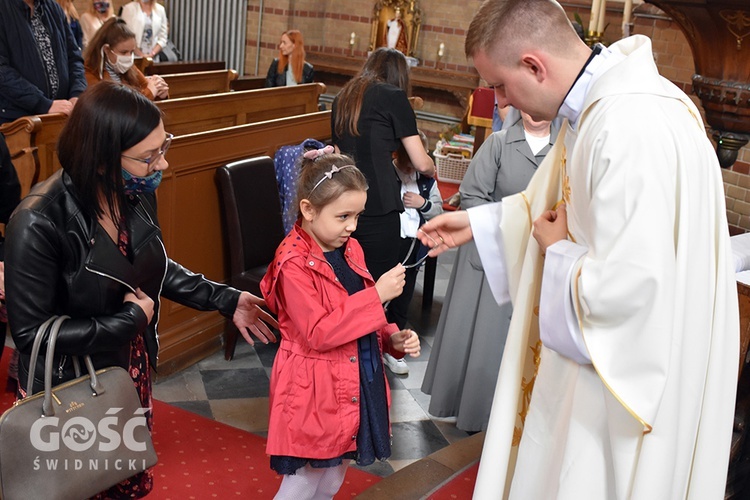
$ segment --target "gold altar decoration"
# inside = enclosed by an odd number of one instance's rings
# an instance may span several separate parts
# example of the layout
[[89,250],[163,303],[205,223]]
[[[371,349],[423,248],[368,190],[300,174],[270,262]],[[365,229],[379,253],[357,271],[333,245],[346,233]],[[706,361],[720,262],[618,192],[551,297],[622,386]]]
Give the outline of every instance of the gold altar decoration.
[[380,0],[374,5],[369,50],[384,46],[390,46],[399,50],[407,56],[414,57],[421,26],[421,11],[416,0]]

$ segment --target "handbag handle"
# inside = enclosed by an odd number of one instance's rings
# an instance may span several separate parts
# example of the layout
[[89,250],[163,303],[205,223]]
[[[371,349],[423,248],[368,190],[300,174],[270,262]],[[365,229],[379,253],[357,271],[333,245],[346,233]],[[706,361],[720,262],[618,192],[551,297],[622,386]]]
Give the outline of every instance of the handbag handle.
[[[39,327],[32,350],[31,361],[29,372],[29,378],[27,384],[27,395],[31,396],[33,392],[33,377],[37,359],[42,339],[46,330],[49,329],[49,334],[48,345],[45,360],[45,375],[44,379],[45,391],[43,403],[43,414],[47,417],[54,416],[55,412],[52,403],[52,376],[54,368],[54,354],[57,336],[62,323],[70,316],[60,316],[58,317],[53,317],[46,321]],[[99,381],[90,356],[86,354],[84,361],[90,377],[90,386],[95,397],[104,393],[105,389]]]

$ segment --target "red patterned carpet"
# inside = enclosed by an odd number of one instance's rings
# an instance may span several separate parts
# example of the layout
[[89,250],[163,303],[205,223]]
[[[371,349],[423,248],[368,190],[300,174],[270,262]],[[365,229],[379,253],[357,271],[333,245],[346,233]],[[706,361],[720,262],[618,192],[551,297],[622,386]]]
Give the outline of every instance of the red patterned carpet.
[[[155,486],[148,498],[153,499],[175,500],[219,498],[272,499],[282,479],[269,468],[269,460],[265,453],[265,438],[203,417],[159,401],[154,401],[154,424],[153,441],[159,460],[155,468]],[[380,480],[377,476],[350,467],[346,479],[336,499],[352,498]],[[8,383],[7,377],[9,361],[11,357],[10,349],[6,347],[0,361],[0,389],[0,411],[4,411],[12,405],[15,399],[15,383]]]
[[429,496],[429,500],[441,500],[468,499],[472,497],[478,469],[479,463],[476,462],[459,473],[452,479],[445,484],[436,492]]
[[[159,401],[155,401],[154,408],[155,421],[153,438],[159,461],[155,469],[155,487],[149,498],[183,500],[187,499],[232,498],[272,499],[282,479],[269,468],[269,460],[265,453],[265,440],[261,437],[197,415]],[[345,482],[338,494],[337,499],[352,498],[380,480],[377,476],[349,467]]]

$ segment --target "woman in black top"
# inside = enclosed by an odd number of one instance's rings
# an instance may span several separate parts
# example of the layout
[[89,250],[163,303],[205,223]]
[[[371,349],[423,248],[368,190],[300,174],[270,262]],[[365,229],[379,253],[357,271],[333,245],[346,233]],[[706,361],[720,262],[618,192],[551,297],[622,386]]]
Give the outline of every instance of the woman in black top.
[[281,40],[279,46],[279,57],[274,59],[269,68],[267,75],[265,87],[271,87],[286,86],[307,83],[312,83],[314,75],[313,65],[305,61],[305,53],[303,39],[301,32],[297,30],[289,30],[282,33]]
[[346,84],[334,101],[332,113],[333,143],[344,153],[353,157],[358,167],[367,177],[369,188],[365,211],[360,218],[357,230],[354,235],[363,247],[368,268],[376,280],[385,272],[397,264],[399,260],[400,222],[399,215],[404,209],[400,194],[400,188],[392,161],[392,153],[403,144],[415,169],[428,176],[434,175],[434,164],[426,152],[417,131],[416,118],[408,100],[410,87],[407,62],[403,54],[395,49],[379,48],[371,54],[359,74]]

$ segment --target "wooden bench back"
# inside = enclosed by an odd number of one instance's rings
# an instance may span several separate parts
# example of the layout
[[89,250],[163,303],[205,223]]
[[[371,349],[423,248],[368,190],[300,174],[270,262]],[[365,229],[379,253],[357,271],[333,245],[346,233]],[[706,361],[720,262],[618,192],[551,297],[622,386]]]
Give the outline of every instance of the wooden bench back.
[[322,82],[302,85],[253,90],[179,99],[170,99],[156,103],[164,113],[165,128],[171,133],[178,135],[239,125],[261,121],[314,112],[318,110],[318,97],[327,90]]
[[170,98],[180,98],[203,95],[227,92],[231,91],[231,82],[237,79],[238,73],[232,69],[225,70],[205,71],[161,75],[169,86],[169,90]]
[[160,62],[148,61],[143,64],[145,70],[143,74],[150,75],[158,74],[161,75],[203,71],[224,70],[228,68],[224,61],[194,61]]

